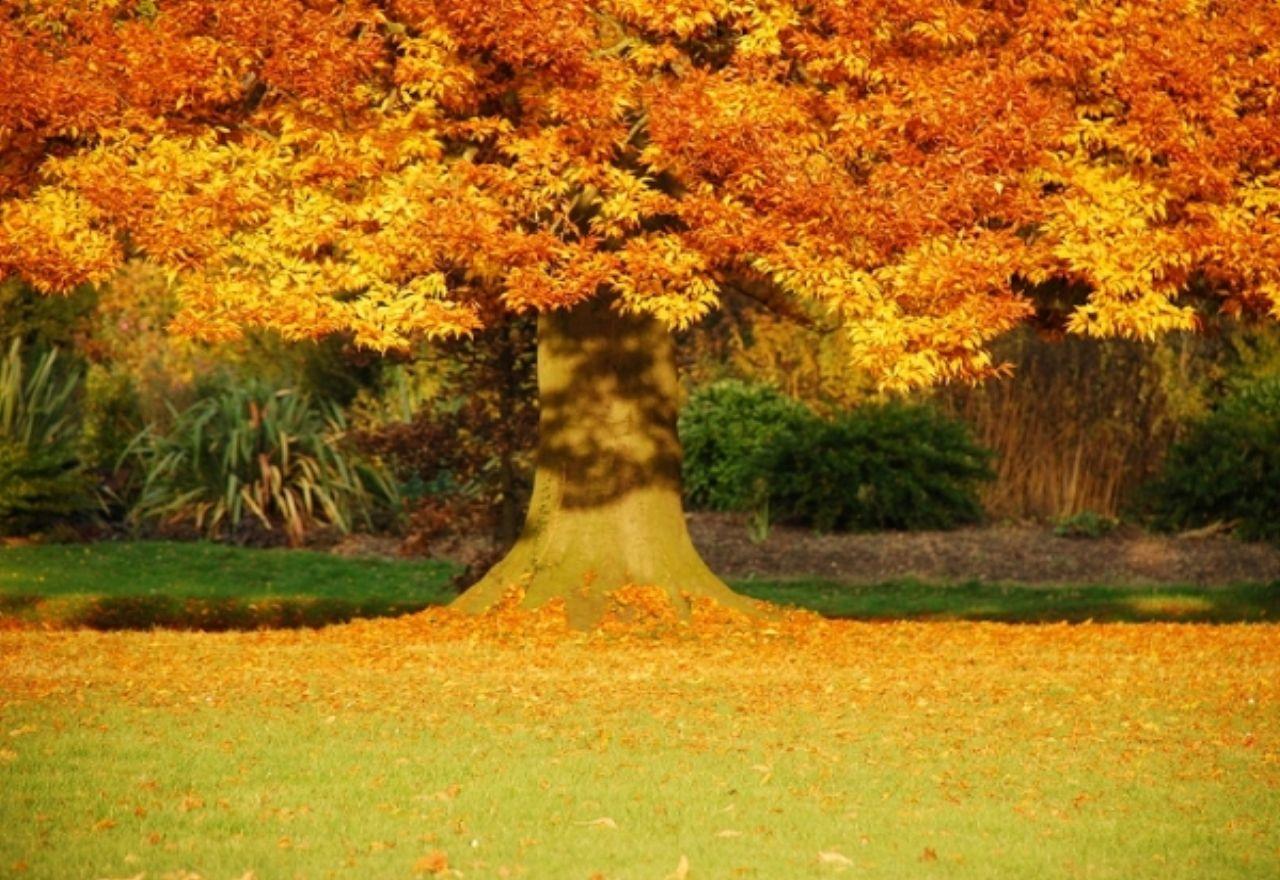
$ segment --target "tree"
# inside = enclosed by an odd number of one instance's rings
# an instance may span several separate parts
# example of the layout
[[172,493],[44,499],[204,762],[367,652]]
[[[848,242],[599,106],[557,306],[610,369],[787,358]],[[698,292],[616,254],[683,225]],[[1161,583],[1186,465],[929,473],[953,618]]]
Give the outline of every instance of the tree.
[[668,331],[697,322],[731,290],[846,332],[854,361],[896,388],[1000,373],[985,345],[1031,312],[1026,287],[1059,278],[1086,291],[1067,321],[1073,333],[1143,337],[1197,323],[1185,289],[1209,290],[1231,310],[1280,313],[1280,5],[1249,0],[556,0],[79,0],[0,2],[0,138],[0,267],[51,291],[105,278],[130,256],[169,270],[184,305],[174,331],[221,339],[261,325],[296,339],[345,330],[375,350],[472,331],[491,308],[539,311],[540,444],[532,505],[521,542],[460,604],[478,610],[519,581],[530,605],[563,596],[578,623],[600,612],[605,592],[627,581],[739,602],[699,561],[684,529],[677,488],[676,385]]

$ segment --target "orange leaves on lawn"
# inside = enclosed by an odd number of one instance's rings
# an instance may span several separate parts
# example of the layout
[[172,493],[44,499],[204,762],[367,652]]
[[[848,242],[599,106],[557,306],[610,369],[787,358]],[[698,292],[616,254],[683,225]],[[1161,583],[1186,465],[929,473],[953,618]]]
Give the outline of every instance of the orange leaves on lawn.
[[447,854],[439,850],[434,850],[417,859],[413,865],[414,874],[438,876],[443,875],[449,871],[449,863]]
[[[0,632],[0,691],[7,706],[47,705],[83,718],[87,728],[104,705],[146,710],[136,717],[173,715],[184,733],[218,739],[223,712],[314,728],[328,740],[358,742],[378,728],[397,743],[409,729],[424,738],[472,736],[489,741],[494,762],[534,741],[613,773],[617,760],[640,767],[660,753],[664,767],[713,758],[734,768],[730,785],[776,798],[815,797],[837,814],[852,813],[840,835],[810,840],[796,856],[816,869],[856,876],[880,841],[859,830],[855,812],[901,794],[878,786],[908,783],[928,816],[933,808],[1000,810],[999,822],[1038,823],[1058,831],[1085,812],[1113,822],[1133,821],[1131,791],[1150,782],[1145,773],[1177,771],[1176,785],[1203,784],[1214,793],[1273,791],[1280,785],[1280,638],[1275,624],[1204,626],[1159,624],[1017,626],[975,623],[838,623],[795,614],[755,621],[694,609],[688,618],[669,614],[653,590],[631,589],[615,599],[635,616],[592,632],[567,631],[560,610],[519,611],[514,596],[495,616],[469,617],[442,610],[390,620],[364,621],[320,630],[209,634],[176,633]],[[455,766],[421,789],[407,788],[404,805],[432,810],[465,840],[480,836],[473,796],[493,780],[494,763]],[[419,876],[490,876],[477,866],[490,853],[464,846],[422,853],[408,846],[442,846],[415,825],[394,843]],[[636,831],[635,805],[601,799],[557,806],[571,834],[620,843]],[[143,790],[159,810],[172,811],[190,793],[129,774],[129,793],[111,792],[107,804],[120,825],[102,836],[131,834],[127,812]],[[711,812],[689,838],[734,848],[758,839],[757,820],[727,810]],[[946,837],[922,835],[893,843],[906,873],[949,866],[955,853]],[[673,848],[651,876],[702,876],[701,848],[680,861]],[[841,774],[864,761],[882,762],[865,787],[840,792]],[[301,850],[307,837],[293,828],[270,831],[270,843]],[[523,763],[532,788],[553,770]],[[4,768],[7,773],[41,757],[24,751]],[[200,787],[210,806],[185,818],[205,817],[220,793]],[[797,764],[810,764],[813,776],[797,776]],[[81,819],[86,832],[103,812]]]

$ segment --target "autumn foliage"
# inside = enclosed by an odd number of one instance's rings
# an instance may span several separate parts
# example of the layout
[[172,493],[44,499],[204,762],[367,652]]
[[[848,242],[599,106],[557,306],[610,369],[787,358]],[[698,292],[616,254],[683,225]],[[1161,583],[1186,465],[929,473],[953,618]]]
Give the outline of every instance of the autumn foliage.
[[546,310],[609,294],[621,307],[681,328],[702,317],[731,289],[775,305],[790,301],[847,334],[853,359],[897,387],[986,374],[996,369],[985,343],[1029,314],[1026,287],[1056,277],[1084,283],[1089,293],[1068,316],[1073,332],[1138,336],[1196,324],[1182,293],[1192,281],[1233,308],[1280,314],[1280,6],[1248,0],[886,0],[874,3],[766,0],[388,0],[112,0],[0,1],[0,273],[19,273],[49,291],[109,277],[128,257],[140,256],[172,273],[183,304],[176,329],[218,339],[261,325],[301,338],[344,329],[378,350],[473,329],[493,307]]

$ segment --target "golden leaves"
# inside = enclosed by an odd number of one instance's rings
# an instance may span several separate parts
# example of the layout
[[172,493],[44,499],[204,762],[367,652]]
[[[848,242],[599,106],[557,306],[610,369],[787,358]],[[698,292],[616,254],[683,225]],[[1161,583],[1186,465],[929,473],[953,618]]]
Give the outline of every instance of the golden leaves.
[[853,860],[839,852],[834,850],[828,851],[820,851],[817,857],[819,862],[824,865],[829,865],[841,869],[855,865]]
[[23,272],[33,284],[48,290],[65,291],[78,284],[105,279],[122,262],[122,251],[115,239],[99,229],[101,215],[90,203],[74,191],[58,188],[44,187],[30,200],[0,202],[0,274]]
[[592,820],[577,823],[584,827],[617,830],[618,828],[616,821],[609,817],[603,817]]
[[440,876],[446,874],[449,870],[449,863],[447,854],[439,850],[434,850],[418,858],[413,865],[413,872],[418,875],[427,875]]
[[378,350],[468,330],[495,308],[551,310],[604,294],[680,329],[708,314],[728,284],[748,277],[812,305],[849,338],[857,364],[899,387],[989,374],[985,342],[1027,313],[1009,283],[1064,278],[1089,285],[1094,295],[1069,321],[1075,332],[1145,336],[1191,325],[1192,314],[1176,301],[1192,277],[1212,277],[1232,307],[1280,313],[1280,66],[1280,20],[1264,5],[1242,1],[1094,4],[1066,17],[1052,4],[777,2],[773,0],[531,0],[522,4],[353,1],[320,9],[299,0],[191,0],[142,8],[57,1],[27,6],[0,21],[0,55],[17,59],[15,75],[0,83],[0,272],[20,272],[47,290],[105,280],[130,251],[179,277],[185,309],[174,326],[209,338],[228,338],[247,326],[273,326],[292,339],[345,329]]
[[[826,622],[811,617],[716,628],[697,622],[646,635],[542,628],[534,614],[495,620],[438,611],[311,631],[273,631],[229,634],[30,632],[0,634],[0,675],[19,714],[92,720],[111,705],[124,717],[145,717],[144,736],[171,718],[172,743],[207,746],[214,762],[199,790],[210,802],[250,785],[279,786],[271,767],[229,779],[215,744],[241,724],[237,763],[289,752],[289,743],[256,753],[251,742],[297,730],[361,765],[338,777],[356,786],[404,758],[414,762],[368,802],[395,800],[401,817],[352,841],[362,854],[393,841],[401,876],[495,876],[518,839],[536,835],[545,850],[582,838],[598,852],[654,852],[646,876],[723,876],[766,848],[786,857],[769,875],[952,872],[958,852],[988,853],[988,837],[971,833],[974,810],[991,820],[993,836],[1015,827],[1034,855],[1047,834],[1080,834],[1132,819],[1134,786],[1158,772],[1189,809],[1216,798],[1219,819],[1238,816],[1232,795],[1262,806],[1274,799],[1280,650],[1275,624],[1196,626],[1159,624],[1028,626],[943,622]],[[251,795],[245,843],[274,853],[281,833],[295,849],[278,853],[280,864],[320,844],[301,808],[255,829],[251,816],[264,805]],[[121,822],[97,839],[145,837],[122,812],[146,783],[126,766],[99,798],[100,812],[75,811],[81,833],[106,810]],[[695,784],[739,789],[727,800],[698,800],[696,809],[651,816],[692,783],[684,773],[655,786],[654,760],[663,768],[688,766]],[[421,751],[440,741],[463,741],[444,755],[476,756],[454,796],[437,758]],[[1229,852],[1257,854],[1268,829],[1265,813],[1240,823]],[[188,784],[179,758],[157,789],[143,788],[172,812]],[[565,862],[537,854],[519,844],[526,875],[563,875]],[[340,791],[315,814],[342,822],[351,801]],[[571,867],[619,877],[636,866],[599,863]],[[558,827],[506,824],[524,808]],[[71,734],[41,725],[36,753]],[[589,752],[601,727],[615,732],[607,754]],[[118,749],[138,733],[127,726],[103,741]],[[775,774],[768,787],[757,787],[757,762]],[[503,806],[524,785],[534,802]],[[605,815],[619,828],[576,825]],[[1190,828],[1188,846],[1219,825]],[[685,860],[669,828],[681,821]],[[820,827],[798,826],[821,806]],[[195,814],[177,817],[202,837]],[[465,845],[472,835],[486,837],[478,852]],[[420,799],[422,772],[434,780]]]
[[683,329],[704,316],[718,303],[718,289],[703,255],[687,247],[678,235],[652,234],[647,236],[630,238],[619,254],[620,269],[611,280],[611,287],[617,292],[622,310],[627,313],[652,315],[673,329]]

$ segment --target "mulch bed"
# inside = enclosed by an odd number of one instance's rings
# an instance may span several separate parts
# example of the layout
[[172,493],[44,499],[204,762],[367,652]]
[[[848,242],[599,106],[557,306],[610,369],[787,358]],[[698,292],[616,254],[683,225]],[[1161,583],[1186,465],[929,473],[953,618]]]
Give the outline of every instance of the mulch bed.
[[1229,536],[1184,537],[1155,535],[1128,528],[1100,538],[1067,538],[1055,536],[1049,527],[1028,525],[1000,525],[943,532],[844,534],[819,534],[803,529],[774,527],[764,542],[753,544],[744,520],[736,515],[695,513],[688,517],[693,540],[713,570],[728,578],[781,578],[815,576],[850,583],[873,583],[905,578],[944,582],[972,580],[1049,584],[1157,585],[1170,583],[1209,586],[1235,583],[1280,581],[1280,546],[1241,542]]

